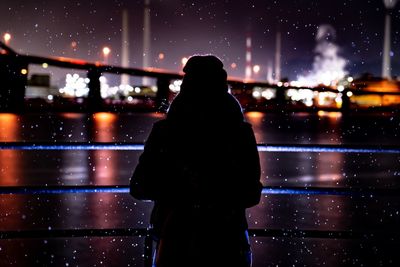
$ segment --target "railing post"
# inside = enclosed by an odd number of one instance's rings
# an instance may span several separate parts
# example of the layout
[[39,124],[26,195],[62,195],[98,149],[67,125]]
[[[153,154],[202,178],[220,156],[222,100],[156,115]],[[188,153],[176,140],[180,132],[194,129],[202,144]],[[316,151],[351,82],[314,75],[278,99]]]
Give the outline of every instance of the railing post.
[[153,240],[150,232],[149,230],[145,237],[144,248],[144,267],[152,267],[153,263],[153,256],[152,258],[153,250]]
[[98,111],[101,109],[102,105],[102,101],[100,89],[101,88],[100,79],[102,73],[101,72],[98,68],[92,68],[88,70],[87,76],[90,80],[88,86],[89,90],[87,107],[89,111]]
[[283,108],[286,104],[286,98],[285,96],[286,88],[282,86],[283,87],[276,87],[276,99],[277,105],[281,108]]
[[169,96],[169,89],[170,79],[165,77],[158,77],[157,80],[157,85],[156,104],[157,108],[162,111],[166,111],[168,109],[169,103],[168,104]]

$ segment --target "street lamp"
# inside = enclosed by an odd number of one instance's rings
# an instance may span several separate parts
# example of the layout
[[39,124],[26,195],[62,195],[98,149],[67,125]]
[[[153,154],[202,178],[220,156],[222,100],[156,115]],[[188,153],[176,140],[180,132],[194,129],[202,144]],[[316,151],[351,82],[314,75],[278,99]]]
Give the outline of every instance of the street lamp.
[[259,73],[261,68],[260,67],[259,65],[254,65],[253,67],[253,71],[256,75],[257,74]]
[[254,77],[254,78],[258,78],[258,75],[261,69],[262,68],[258,65],[254,65],[252,71],[253,69]]
[[6,45],[9,45],[9,43],[12,37],[10,33],[9,34],[8,32],[4,34],[3,37],[4,41]]
[[158,55],[158,61],[157,59],[158,67],[162,68],[164,65],[165,54],[162,52],[161,51]]
[[107,47],[103,47],[103,50],[102,50],[104,58],[104,63],[107,64],[108,62],[108,57],[111,51],[111,50],[110,48],[106,46]]

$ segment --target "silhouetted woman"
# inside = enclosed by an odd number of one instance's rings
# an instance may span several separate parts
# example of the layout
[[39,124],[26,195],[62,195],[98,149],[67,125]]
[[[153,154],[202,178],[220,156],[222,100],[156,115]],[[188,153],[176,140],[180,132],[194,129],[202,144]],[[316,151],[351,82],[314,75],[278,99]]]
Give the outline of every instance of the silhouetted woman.
[[240,105],[234,97],[228,93],[227,74],[221,61],[213,55],[191,57],[183,69],[185,73],[180,92],[173,101],[165,119],[155,123],[146,143],[144,151],[131,179],[131,195],[138,199],[155,201],[151,221],[157,246],[154,263],[156,267],[203,266],[213,266],[246,267],[251,265],[251,255],[247,232],[246,209],[259,203],[261,191],[259,158],[255,140],[251,125],[245,122]]

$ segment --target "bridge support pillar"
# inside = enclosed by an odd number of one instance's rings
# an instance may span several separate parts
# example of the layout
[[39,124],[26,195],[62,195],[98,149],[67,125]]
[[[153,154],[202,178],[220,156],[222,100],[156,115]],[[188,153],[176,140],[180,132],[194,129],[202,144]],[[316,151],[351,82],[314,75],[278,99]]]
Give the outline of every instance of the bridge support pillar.
[[103,101],[101,95],[101,86],[100,79],[102,72],[98,69],[89,69],[87,76],[90,80],[88,85],[89,89],[87,105],[88,110],[93,112],[100,111],[102,108]]
[[285,108],[286,106],[286,98],[285,94],[286,92],[286,88],[282,87],[276,87],[276,102],[278,107],[281,108]]
[[26,87],[27,83],[28,69],[28,64],[20,59],[15,55],[0,55],[0,111],[5,111],[16,112],[24,110],[24,100]]
[[342,113],[345,113],[349,111],[350,107],[350,99],[348,95],[349,89],[348,91],[347,89],[342,92],[342,104],[341,109]]

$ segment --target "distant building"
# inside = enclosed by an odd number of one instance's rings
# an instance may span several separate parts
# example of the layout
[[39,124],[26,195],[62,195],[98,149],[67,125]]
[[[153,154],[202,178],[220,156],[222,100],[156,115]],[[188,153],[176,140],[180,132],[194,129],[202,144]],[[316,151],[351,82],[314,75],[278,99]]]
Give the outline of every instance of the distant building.
[[28,98],[39,98],[52,99],[53,96],[59,95],[59,92],[57,87],[51,86],[50,79],[50,75],[48,74],[32,74],[32,75],[28,81],[27,88],[26,87],[25,97]]
[[400,81],[396,80],[391,80],[385,79],[378,77],[374,77],[368,74],[366,74],[359,78],[360,79],[355,79],[350,86],[350,90],[354,91],[355,94],[350,98],[351,102],[356,105],[361,107],[365,107],[396,106],[400,106],[400,95],[369,94],[362,95],[358,95],[357,92],[363,91],[364,92],[395,92],[400,94]]

